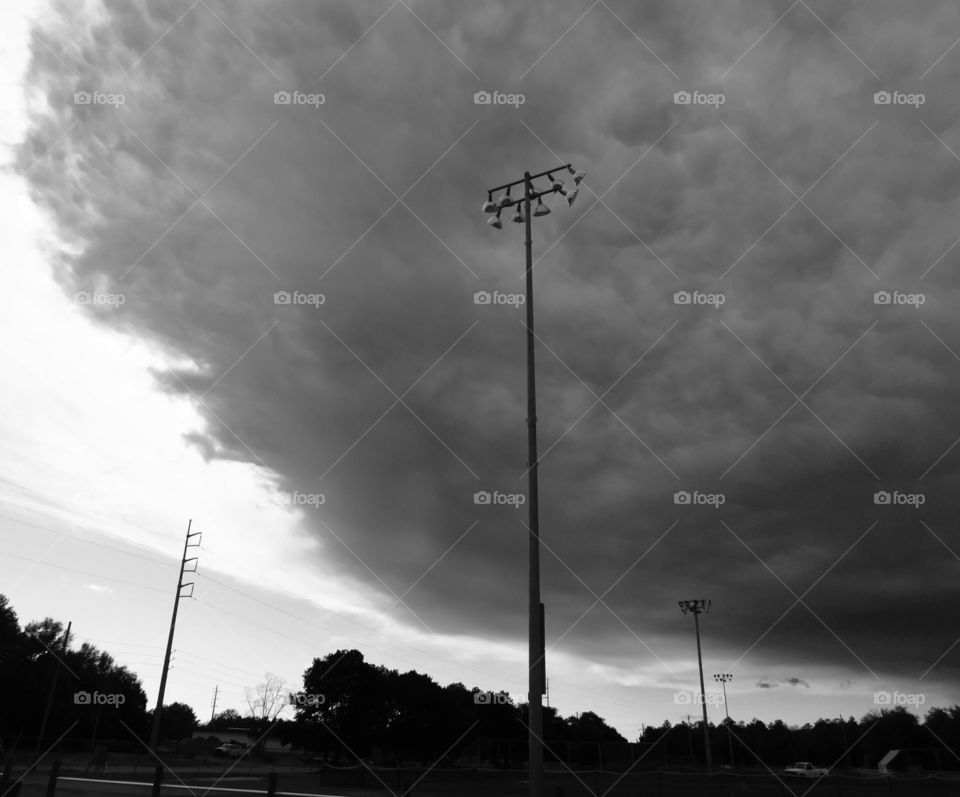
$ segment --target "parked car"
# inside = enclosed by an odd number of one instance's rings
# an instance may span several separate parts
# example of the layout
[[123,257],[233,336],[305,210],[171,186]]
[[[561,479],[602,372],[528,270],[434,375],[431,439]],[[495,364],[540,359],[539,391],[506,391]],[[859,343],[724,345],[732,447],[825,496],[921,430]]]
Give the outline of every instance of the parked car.
[[815,767],[811,762],[801,761],[792,764],[785,768],[785,774],[788,776],[816,778],[822,777],[828,774],[829,770],[825,768],[821,768]]
[[227,742],[213,749],[213,756],[218,757],[239,758],[245,753],[248,748],[245,744],[238,742]]

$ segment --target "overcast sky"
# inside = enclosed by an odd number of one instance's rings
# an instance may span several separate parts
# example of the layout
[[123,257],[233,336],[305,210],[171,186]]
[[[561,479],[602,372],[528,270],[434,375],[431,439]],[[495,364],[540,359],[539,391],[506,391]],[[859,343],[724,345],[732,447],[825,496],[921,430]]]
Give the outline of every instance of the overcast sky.
[[594,709],[626,735],[690,712],[676,693],[697,687],[695,630],[677,600],[712,599],[701,624],[705,675],[731,671],[730,715],[797,722],[874,710],[878,691],[923,695],[926,706],[957,703],[960,621],[956,478],[960,475],[960,106],[960,11],[951,2],[595,2],[475,3],[174,0],[162,2],[39,3],[5,23],[3,236],[8,245],[1,348],[6,376],[0,420],[0,581],[23,622],[53,614],[136,670],[154,702],[186,521],[203,533],[194,599],[183,603],[166,700],[188,701],[206,719],[215,683],[222,708],[243,708],[243,689],[275,671],[294,686],[314,656],[356,646],[373,662],[514,694],[526,693],[527,506],[475,504],[477,491],[525,496],[526,427],[522,225],[489,228],[480,209],[490,187],[570,162],[588,174],[572,207],[555,195],[534,229],[543,591],[550,701],[564,713]]

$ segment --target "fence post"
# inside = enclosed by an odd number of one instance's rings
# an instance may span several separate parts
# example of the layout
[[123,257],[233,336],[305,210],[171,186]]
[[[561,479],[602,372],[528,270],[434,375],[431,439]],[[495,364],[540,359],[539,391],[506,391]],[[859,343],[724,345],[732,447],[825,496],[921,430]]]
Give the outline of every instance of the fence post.
[[161,793],[161,788],[163,777],[163,766],[159,764],[155,766],[154,775],[151,793],[152,797],[160,797]]
[[275,771],[271,771],[268,775],[267,782],[267,797],[275,797],[277,785],[277,774]]
[[61,762],[58,758],[52,764],[47,786],[46,797],[55,797],[57,782],[61,766]]

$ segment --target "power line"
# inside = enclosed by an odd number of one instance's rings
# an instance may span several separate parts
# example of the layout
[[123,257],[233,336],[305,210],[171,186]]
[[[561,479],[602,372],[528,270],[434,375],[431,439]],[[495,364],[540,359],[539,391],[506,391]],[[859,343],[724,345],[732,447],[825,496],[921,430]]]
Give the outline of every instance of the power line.
[[0,476],[0,482],[10,485],[19,489],[27,491],[44,497],[60,503],[78,507],[84,511],[126,526],[150,533],[158,536],[169,542],[172,536],[167,534],[126,521],[86,507],[76,502],[70,501],[62,497],[51,494],[26,486]]
[[15,523],[50,533],[65,536],[74,541],[108,549],[121,554],[146,560],[158,564],[169,565],[169,561],[167,561],[124,550],[117,546],[91,540],[78,536],[70,531],[53,529],[6,515],[0,513],[0,517]]
[[85,575],[102,580],[106,580],[121,583],[141,589],[167,594],[166,590],[147,586],[137,583],[76,568],[73,568],[44,561],[39,561],[35,558],[23,556],[6,552],[0,552],[0,556],[12,558],[30,562],[40,566],[51,567]]

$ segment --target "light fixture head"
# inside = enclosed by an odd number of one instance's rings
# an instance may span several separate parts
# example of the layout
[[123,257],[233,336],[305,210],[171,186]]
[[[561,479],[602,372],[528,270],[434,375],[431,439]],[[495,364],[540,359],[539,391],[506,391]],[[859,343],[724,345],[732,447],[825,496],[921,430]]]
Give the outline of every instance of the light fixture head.
[[482,210],[483,213],[492,213],[496,210],[498,206],[492,201],[492,195],[488,195],[488,200],[483,203]]
[[500,219],[500,210],[497,210],[496,215],[492,215],[487,218],[486,223],[492,227],[496,229],[502,229],[502,223]]
[[500,208],[506,207],[510,204],[512,200],[510,194],[510,189],[508,188],[505,194],[499,199],[498,203]]
[[572,206],[579,193],[579,189],[575,186],[572,190],[562,192],[566,198],[568,206]]
[[572,166],[572,165],[567,167],[569,172],[573,177],[574,182],[577,186],[585,177],[585,172],[579,172],[575,171]]
[[515,207],[515,212],[511,220],[516,223],[522,223],[525,221],[523,213],[521,209],[521,205],[519,202]]
[[533,214],[535,217],[539,217],[547,215],[551,213],[551,211],[549,207],[543,204],[542,198],[538,197],[538,203],[536,208]]

